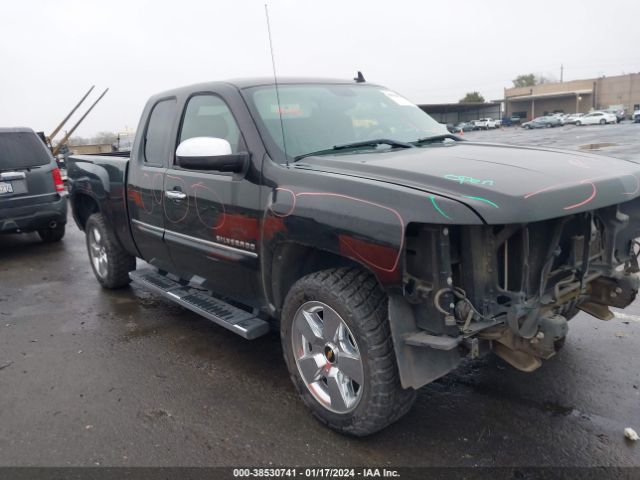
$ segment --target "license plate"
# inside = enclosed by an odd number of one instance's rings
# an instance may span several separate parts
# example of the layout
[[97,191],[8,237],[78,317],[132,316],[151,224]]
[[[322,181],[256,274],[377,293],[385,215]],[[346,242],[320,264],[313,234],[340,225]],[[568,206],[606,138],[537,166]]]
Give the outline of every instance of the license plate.
[[11,193],[13,193],[13,187],[11,183],[7,182],[0,182],[0,194]]

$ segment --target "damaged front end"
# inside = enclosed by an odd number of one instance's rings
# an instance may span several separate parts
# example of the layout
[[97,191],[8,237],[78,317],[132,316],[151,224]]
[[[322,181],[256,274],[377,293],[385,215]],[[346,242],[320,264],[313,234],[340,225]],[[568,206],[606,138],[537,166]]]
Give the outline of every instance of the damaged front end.
[[634,300],[639,287],[636,237],[640,237],[640,198],[630,202],[558,218],[530,223],[503,225],[455,226],[412,224],[407,230],[403,295],[390,295],[391,325],[403,386],[417,388],[443,375],[456,366],[463,356],[478,357],[491,350],[517,369],[532,372],[561,348],[568,330],[568,321],[581,310],[603,320],[614,318],[608,307],[624,308]]

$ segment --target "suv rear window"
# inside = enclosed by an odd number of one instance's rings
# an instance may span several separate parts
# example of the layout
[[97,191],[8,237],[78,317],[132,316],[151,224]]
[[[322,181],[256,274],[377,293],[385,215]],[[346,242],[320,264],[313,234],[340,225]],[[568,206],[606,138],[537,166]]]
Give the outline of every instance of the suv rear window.
[[45,146],[37,135],[31,132],[7,132],[5,133],[0,133],[0,170],[19,168],[26,168],[45,165],[49,163],[51,158]]

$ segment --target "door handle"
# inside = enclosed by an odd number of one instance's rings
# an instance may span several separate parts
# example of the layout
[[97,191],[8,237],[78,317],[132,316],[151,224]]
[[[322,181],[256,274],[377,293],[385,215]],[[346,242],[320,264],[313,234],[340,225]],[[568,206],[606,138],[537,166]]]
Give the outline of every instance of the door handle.
[[186,193],[180,191],[174,190],[167,190],[169,191],[165,191],[165,196],[170,199],[173,200],[182,200],[186,198],[187,197]]

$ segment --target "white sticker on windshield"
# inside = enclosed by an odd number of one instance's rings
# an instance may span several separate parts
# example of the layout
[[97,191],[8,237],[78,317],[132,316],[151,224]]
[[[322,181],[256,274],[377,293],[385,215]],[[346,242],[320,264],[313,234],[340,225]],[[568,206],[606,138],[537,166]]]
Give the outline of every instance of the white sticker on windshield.
[[416,107],[417,106],[405,98],[395,92],[387,90],[382,90],[382,93],[397,104],[399,105],[406,106],[412,106]]

